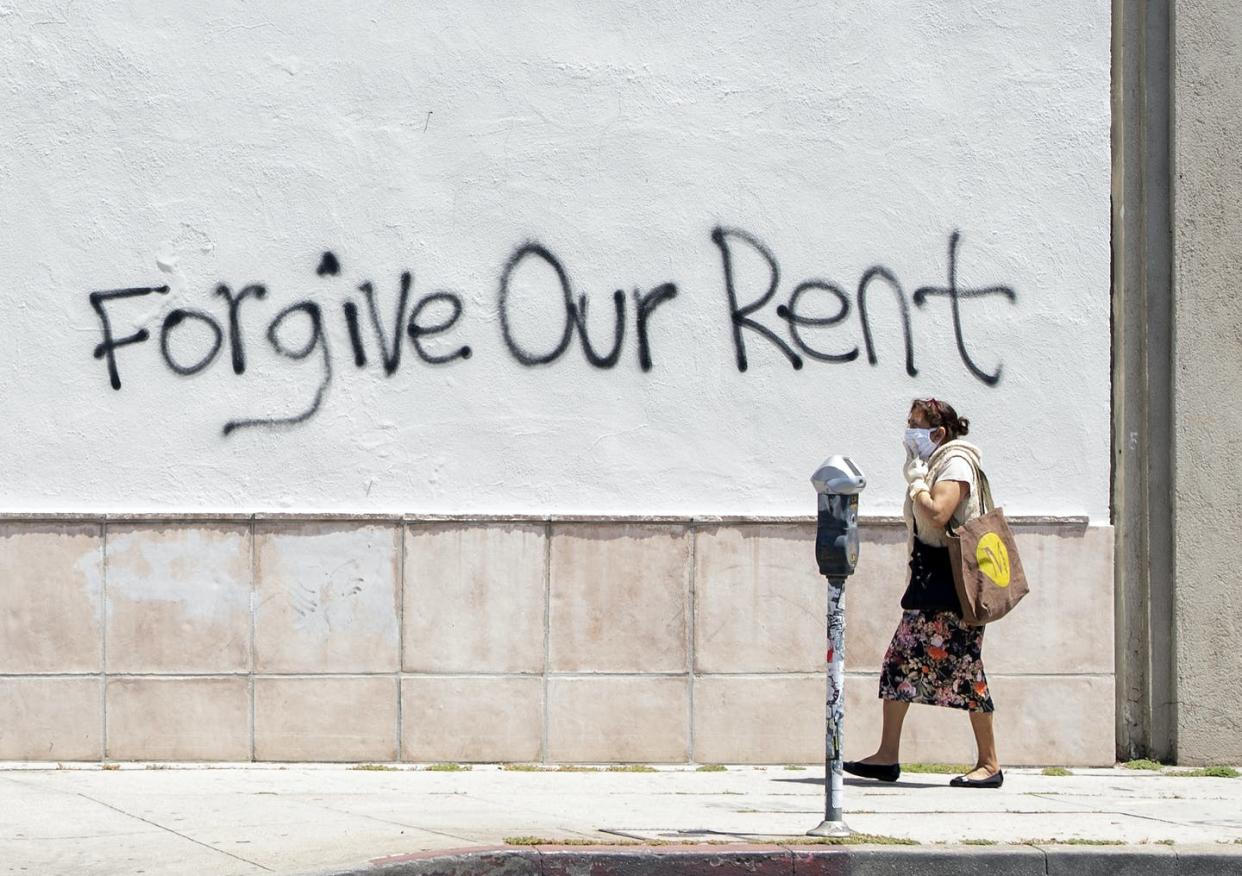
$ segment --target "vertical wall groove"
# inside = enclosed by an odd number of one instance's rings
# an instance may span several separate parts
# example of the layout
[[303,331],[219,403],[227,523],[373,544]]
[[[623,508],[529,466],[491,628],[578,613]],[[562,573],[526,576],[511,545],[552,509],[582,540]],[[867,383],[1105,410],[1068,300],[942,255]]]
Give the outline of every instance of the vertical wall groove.
[[100,671],[101,693],[101,755],[105,761],[108,757],[108,713],[107,702],[108,654],[107,650],[108,638],[107,634],[108,624],[108,552],[107,548],[108,526],[106,520],[100,523],[101,541],[101,588],[100,601],[101,616],[100,641],[101,658]]
[[256,521],[252,514],[248,522],[250,537],[250,584],[249,607],[249,665],[248,680],[250,735],[250,761],[256,761],[256,727],[257,721],[255,687],[258,595],[257,582],[257,530]]
[[396,759],[399,763],[404,760],[403,731],[404,722],[402,682],[404,667],[405,617],[405,568],[407,553],[407,535],[410,528],[403,522],[398,522],[396,526],[399,540],[397,573],[398,577],[397,586],[398,603],[397,607],[398,663],[395,674],[397,703],[396,716]]
[[1172,497],[1172,287],[1170,29],[1169,5],[1161,0],[1115,0],[1113,35],[1113,519],[1116,529],[1117,719],[1118,753],[1121,758],[1140,756],[1171,757],[1175,749],[1172,544],[1175,515]]
[[542,716],[540,763],[546,763],[549,759],[549,679],[550,669],[551,564],[551,552],[553,533],[553,524],[548,522],[544,524],[545,541],[544,546],[543,637]]
[[691,762],[698,762],[695,732],[695,681],[696,671],[695,642],[696,628],[695,623],[697,580],[697,547],[698,527],[691,525],[688,529],[688,559],[686,608],[687,612],[686,632],[687,648],[687,673],[688,695],[688,755]]

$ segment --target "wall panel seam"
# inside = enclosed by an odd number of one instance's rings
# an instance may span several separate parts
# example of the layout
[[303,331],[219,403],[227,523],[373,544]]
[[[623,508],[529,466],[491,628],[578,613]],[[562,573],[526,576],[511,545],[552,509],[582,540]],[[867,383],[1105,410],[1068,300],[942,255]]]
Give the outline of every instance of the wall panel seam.
[[397,588],[398,654],[397,669],[394,675],[396,684],[396,742],[395,749],[397,762],[403,761],[405,755],[403,742],[404,724],[404,705],[402,691],[402,674],[405,668],[405,656],[404,649],[406,628],[405,623],[405,576],[407,552],[407,544],[410,536],[408,525],[403,521],[396,524],[399,541],[398,552]]
[[[108,679],[155,679],[252,678],[261,680],[276,679],[345,679],[394,678],[391,671],[274,672],[220,671],[216,672],[121,672],[108,674]],[[823,678],[823,671],[809,670],[779,671],[710,671],[706,672],[662,671],[552,672],[545,675],[551,679],[646,678],[682,679],[692,675],[699,679],[714,678]],[[495,673],[463,671],[459,672],[406,672],[398,674],[401,680],[426,678],[433,679],[541,679],[545,674],[530,672]],[[989,678],[1019,677],[1026,678],[1094,678],[1115,677],[1115,673],[1106,671],[1054,672],[1032,672],[988,671]],[[102,674],[93,672],[33,673],[0,673],[0,679],[98,678]],[[848,669],[844,674],[850,677],[865,677],[879,675],[879,667],[872,669]]]
[[108,728],[108,630],[109,614],[108,573],[108,542],[109,528],[105,522],[100,522],[101,544],[101,622],[100,626],[101,646],[101,666],[100,670],[101,688],[101,758],[107,760],[109,751]]
[[250,759],[253,763],[257,758],[256,738],[257,726],[255,679],[256,670],[258,590],[257,569],[257,527],[253,517],[249,520],[250,544],[250,564],[249,625],[250,645],[248,683],[250,734]]
[[541,736],[540,762],[549,762],[549,719],[550,713],[549,694],[550,681],[551,599],[551,567],[553,528],[551,521],[545,521],[543,527],[544,532],[543,605],[543,664],[541,676],[542,681]]
[[688,756],[691,762],[697,762],[695,714],[695,686],[696,646],[695,641],[697,629],[695,619],[697,608],[697,552],[698,530],[693,527],[687,527],[688,555],[688,567],[686,577],[686,657],[688,704],[688,733],[687,740]]
[[[0,511],[0,523],[35,523],[156,525],[173,523],[222,524],[255,523],[371,523],[552,524],[688,526],[698,528],[725,526],[776,526],[801,525],[813,527],[817,521],[813,515],[664,515],[497,515],[484,513],[440,514],[357,514],[344,512],[269,513],[218,514],[184,511],[119,514],[85,514],[71,511],[48,512]],[[1112,525],[1108,520],[1094,520],[1083,514],[1055,515],[1032,514],[1007,516],[1010,525],[1092,528]],[[905,526],[902,517],[891,515],[865,515],[858,518],[861,527],[898,528]]]

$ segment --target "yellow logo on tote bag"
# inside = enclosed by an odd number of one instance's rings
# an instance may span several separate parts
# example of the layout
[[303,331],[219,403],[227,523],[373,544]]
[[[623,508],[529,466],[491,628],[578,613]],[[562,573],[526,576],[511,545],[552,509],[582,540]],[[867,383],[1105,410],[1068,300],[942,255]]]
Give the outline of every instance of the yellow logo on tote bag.
[[976,559],[980,570],[998,587],[1004,588],[1010,584],[1011,572],[1008,552],[1003,542],[995,532],[987,532],[979,540],[976,551]]

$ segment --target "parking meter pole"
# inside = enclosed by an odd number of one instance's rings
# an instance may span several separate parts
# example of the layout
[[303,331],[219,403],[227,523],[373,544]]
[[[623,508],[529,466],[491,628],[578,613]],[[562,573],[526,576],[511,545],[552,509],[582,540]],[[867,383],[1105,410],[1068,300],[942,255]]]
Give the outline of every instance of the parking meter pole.
[[843,800],[842,738],[844,718],[844,618],[842,600],[846,577],[854,572],[859,553],[858,512],[859,495],[866,486],[866,478],[849,458],[837,455],[827,458],[810,478],[818,496],[818,514],[815,551],[819,571],[828,581],[827,638],[827,690],[825,706],[825,818],[821,824],[807,833],[812,836],[831,837],[848,836],[851,832],[842,819]]
[[825,819],[819,826],[807,833],[813,836],[832,837],[849,836],[851,831],[843,820],[843,793],[842,740],[844,717],[844,616],[842,602],[845,577],[830,577],[828,581],[827,638],[828,643],[825,751]]

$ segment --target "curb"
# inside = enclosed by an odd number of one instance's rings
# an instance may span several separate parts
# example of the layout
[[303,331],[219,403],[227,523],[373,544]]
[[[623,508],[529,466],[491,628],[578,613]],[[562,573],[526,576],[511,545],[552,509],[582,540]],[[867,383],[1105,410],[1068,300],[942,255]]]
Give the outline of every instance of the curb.
[[324,871],[324,876],[580,876],[759,876],[863,876],[917,872],[924,876],[956,876],[963,873],[990,876],[1049,876],[1075,874],[1143,876],[1218,876],[1242,873],[1242,847],[1217,846],[1082,846],[1060,845],[935,846],[701,845],[669,846],[578,846],[484,847],[416,853],[375,859],[356,869]]

